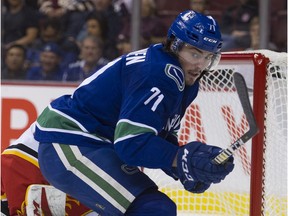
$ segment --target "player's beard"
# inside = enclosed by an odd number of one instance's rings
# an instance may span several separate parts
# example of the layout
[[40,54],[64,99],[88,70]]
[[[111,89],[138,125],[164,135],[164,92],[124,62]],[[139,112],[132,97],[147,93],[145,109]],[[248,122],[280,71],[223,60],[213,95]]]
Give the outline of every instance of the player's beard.
[[186,70],[185,72],[184,70],[185,76],[185,84],[189,86],[193,85],[198,79],[201,75],[201,72],[198,70]]

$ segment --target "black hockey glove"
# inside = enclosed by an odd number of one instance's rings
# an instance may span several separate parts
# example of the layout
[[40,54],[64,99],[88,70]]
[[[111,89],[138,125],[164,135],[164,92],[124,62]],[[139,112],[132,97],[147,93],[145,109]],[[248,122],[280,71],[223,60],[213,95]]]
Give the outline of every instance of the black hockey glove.
[[218,183],[222,180],[233,170],[234,166],[233,162],[234,158],[230,157],[228,161],[223,164],[219,165],[212,163],[212,159],[217,156],[222,149],[218,147],[205,144],[198,142],[192,142],[183,146],[178,150],[177,163],[178,176],[181,182],[184,186],[186,190],[193,192],[194,185],[201,184],[197,182],[202,182],[200,183],[206,185],[209,187],[211,183]]

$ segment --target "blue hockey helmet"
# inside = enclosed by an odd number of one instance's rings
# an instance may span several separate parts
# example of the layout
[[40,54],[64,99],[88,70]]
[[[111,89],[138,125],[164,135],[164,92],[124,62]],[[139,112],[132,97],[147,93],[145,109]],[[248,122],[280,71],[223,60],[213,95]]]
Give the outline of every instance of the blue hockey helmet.
[[192,10],[188,10],[183,12],[179,14],[175,20],[169,28],[167,37],[170,38],[175,37],[176,39],[174,46],[175,52],[179,49],[178,45],[179,45],[183,42],[202,50],[203,50],[217,54],[220,53],[222,46],[222,39],[218,24],[211,16],[206,16],[202,14]]

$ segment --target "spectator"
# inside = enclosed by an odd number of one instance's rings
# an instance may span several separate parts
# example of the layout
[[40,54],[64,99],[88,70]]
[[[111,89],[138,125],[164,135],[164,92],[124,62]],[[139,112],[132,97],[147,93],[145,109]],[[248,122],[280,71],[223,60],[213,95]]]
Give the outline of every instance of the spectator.
[[120,34],[118,37],[117,44],[116,46],[119,54],[120,55],[126,54],[132,51],[132,46],[130,41],[130,37],[127,35],[125,36],[124,34]]
[[110,60],[114,57],[117,52],[115,45],[110,42],[107,37],[108,29],[107,21],[105,17],[104,17],[102,13],[98,13],[94,12],[88,15],[86,19],[85,25],[81,32],[80,33],[77,38],[78,42],[83,40],[85,37],[89,36],[93,36],[99,38],[102,42],[104,47],[103,50],[103,56],[108,59]]
[[[255,17],[251,20],[250,27],[249,35],[250,47],[246,50],[255,50],[260,49],[260,29],[259,16]],[[277,51],[278,50],[276,45],[274,43],[270,42],[268,44],[268,49],[271,50]]]
[[3,3],[6,3],[6,13],[5,11],[2,17],[3,18],[2,35],[2,44],[6,49],[13,44],[17,44],[25,46],[29,46],[36,38],[38,33],[37,12],[31,8],[25,5],[25,0],[7,0]]
[[91,75],[97,70],[104,66],[104,65],[108,63],[108,60],[102,57],[103,51],[103,44],[101,40],[99,38],[91,36],[87,36],[85,39],[84,37],[81,47],[80,59],[77,61],[73,63],[71,63],[65,71],[63,75],[63,81],[77,81],[81,82],[82,81]]
[[134,0],[114,0],[113,5],[116,11],[121,13],[121,16],[126,17],[124,16],[129,16],[130,12],[131,14],[132,6],[132,1]]
[[[111,47],[116,51],[116,45],[117,37],[119,34],[122,28],[123,24],[123,15],[120,11],[116,11],[112,2],[112,0],[92,0],[94,4],[94,11],[93,13],[101,14],[104,18],[106,21],[108,27],[107,31],[106,40],[109,41],[109,46],[111,49]],[[106,58],[111,59],[118,57],[118,53],[117,52],[110,52],[108,57],[108,55],[107,54]]]
[[39,9],[39,5],[38,2],[39,4],[38,0],[25,0],[26,5],[38,11]]
[[222,51],[241,50],[248,48],[250,46],[248,38],[249,38],[249,26],[251,21],[254,17],[258,15],[257,4],[252,0],[238,0],[237,4],[230,7],[224,12],[222,22],[222,28],[221,28],[223,32],[222,36],[223,40],[223,46]]
[[[166,27],[165,25],[156,14],[156,8],[155,1],[153,0],[141,0],[141,28],[140,32],[141,36],[140,43],[142,48],[146,47],[153,43],[158,43],[163,42],[164,39],[166,35]],[[123,29],[119,35],[118,36],[119,42],[128,42],[126,41],[130,38],[131,26],[131,21],[127,21],[129,22],[126,22]],[[119,48],[119,44],[118,42],[118,46]]]
[[28,47],[27,54],[27,64],[31,67],[39,66],[40,64],[40,54],[45,44],[50,42],[57,43],[60,47],[62,51],[62,54],[61,67],[65,68],[70,63],[76,60],[79,54],[79,49],[76,43],[70,40],[67,40],[67,37],[63,36],[62,26],[60,21],[58,19],[52,18],[48,18],[43,20],[40,26],[40,32],[39,36],[29,48]]
[[205,14],[207,13],[206,6],[207,8],[207,0],[190,0],[190,9],[191,9],[198,12]]
[[61,19],[66,14],[67,10],[65,7],[60,6],[60,3],[59,5],[58,0],[39,0],[39,10],[41,14],[45,17],[52,18],[56,18]]
[[58,81],[62,79],[63,71],[60,66],[61,58],[61,51],[58,45],[55,43],[50,42],[46,44],[43,48],[42,52],[40,54],[40,66],[32,67],[28,70],[27,75],[27,79],[30,80],[41,80]]
[[43,17],[56,18],[60,20],[61,20],[64,28],[65,36],[66,36],[71,40],[75,40],[80,30],[84,24],[86,16],[90,11],[94,10],[94,5],[92,1],[90,0],[81,1],[69,0],[41,0],[40,3],[40,12],[45,16]]
[[143,47],[146,47],[153,43],[159,43],[164,41],[166,37],[166,33],[167,29],[166,29],[164,24],[157,15],[156,12],[156,8],[155,1],[153,0],[141,0],[141,20],[142,24],[141,29],[142,29],[141,33],[142,39],[142,43],[141,43]]
[[4,66],[1,71],[2,75],[2,79],[17,80],[25,80],[26,74],[25,63],[26,53],[26,49],[21,45],[13,44],[15,45],[10,46],[6,52],[4,63]]
[[85,24],[82,30],[78,35],[77,37],[77,41],[82,41],[85,37],[89,35],[97,37],[103,41],[104,41],[107,33],[108,27],[105,19],[101,14],[94,12],[88,15],[85,21]]

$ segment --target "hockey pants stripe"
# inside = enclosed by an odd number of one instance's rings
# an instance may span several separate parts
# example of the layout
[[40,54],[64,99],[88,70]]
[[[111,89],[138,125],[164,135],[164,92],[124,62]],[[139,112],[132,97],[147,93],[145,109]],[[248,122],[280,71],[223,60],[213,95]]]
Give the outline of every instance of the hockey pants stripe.
[[52,143],[59,157],[63,163],[67,170],[72,172],[83,181],[95,190],[99,194],[113,205],[123,213],[125,212],[128,207],[135,198],[132,194],[128,191],[113,178],[108,174],[89,159],[82,154],[77,146],[72,146]]

